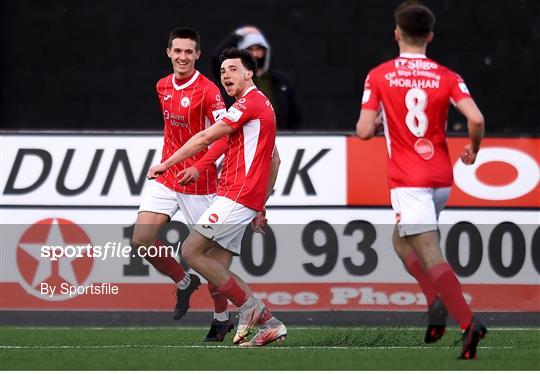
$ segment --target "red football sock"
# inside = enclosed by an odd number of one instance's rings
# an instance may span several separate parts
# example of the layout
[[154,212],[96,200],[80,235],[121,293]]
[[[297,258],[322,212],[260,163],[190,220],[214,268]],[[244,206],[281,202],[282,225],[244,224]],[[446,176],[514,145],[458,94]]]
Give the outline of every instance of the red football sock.
[[411,252],[404,261],[405,266],[408,271],[417,281],[422,291],[425,296],[427,301],[427,305],[430,306],[434,302],[438,295],[429,276],[424,270],[421,265],[419,259],[415,253]]
[[[172,255],[163,256],[157,257],[151,257],[147,255],[143,257],[149,262],[153,267],[161,273],[169,277],[176,283],[177,283],[183,279],[186,273],[180,264],[176,260]],[[155,244],[158,245],[159,241]]]
[[245,304],[249,297],[246,293],[235,281],[232,277],[217,290],[224,295],[238,308]]
[[470,324],[472,320],[472,313],[463,296],[461,286],[455,274],[449,264],[445,262],[435,266],[429,270],[429,276],[432,281],[435,288],[438,292],[443,303],[454,320],[458,322],[462,330],[465,330]]
[[273,316],[272,316],[271,312],[266,309],[265,308],[258,320],[258,324],[262,325],[269,321]]
[[208,289],[209,293],[213,300],[214,305],[215,313],[222,313],[226,311],[227,309],[228,301],[226,296],[221,292],[219,292],[217,287],[209,283],[208,284]]

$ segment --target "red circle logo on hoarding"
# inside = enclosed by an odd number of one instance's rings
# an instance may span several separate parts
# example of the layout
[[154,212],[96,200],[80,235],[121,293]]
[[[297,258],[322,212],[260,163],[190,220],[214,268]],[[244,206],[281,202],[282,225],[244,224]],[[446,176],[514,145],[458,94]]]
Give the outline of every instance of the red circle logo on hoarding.
[[88,253],[91,242],[85,231],[75,223],[61,218],[48,218],[39,221],[28,227],[21,237],[17,246],[16,258],[17,266],[21,276],[21,286],[29,293],[39,298],[51,301],[59,301],[68,299],[69,295],[61,294],[62,287],[77,286],[85,284],[91,272],[94,262],[93,257]]

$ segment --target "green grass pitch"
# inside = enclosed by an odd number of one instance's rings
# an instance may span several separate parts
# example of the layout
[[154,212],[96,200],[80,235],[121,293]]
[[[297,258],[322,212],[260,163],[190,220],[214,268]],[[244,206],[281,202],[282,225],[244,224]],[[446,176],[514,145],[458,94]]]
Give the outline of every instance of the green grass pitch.
[[459,353],[461,333],[456,329],[451,329],[442,340],[433,345],[425,345],[422,341],[424,332],[422,328],[372,327],[301,328],[290,326],[286,342],[258,348],[240,348],[232,346],[232,334],[228,335],[225,342],[208,344],[202,343],[207,328],[62,328],[0,327],[0,370],[57,370],[61,369],[78,370],[289,370],[540,370],[540,330],[535,328],[492,328],[481,343],[477,360],[463,361],[455,359]]

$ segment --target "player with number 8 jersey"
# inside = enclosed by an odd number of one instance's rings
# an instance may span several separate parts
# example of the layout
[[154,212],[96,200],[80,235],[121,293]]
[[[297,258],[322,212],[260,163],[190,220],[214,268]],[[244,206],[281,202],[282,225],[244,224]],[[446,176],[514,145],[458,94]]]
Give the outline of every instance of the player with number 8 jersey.
[[362,109],[381,110],[389,156],[388,175],[389,187],[450,187],[453,181],[452,170],[446,142],[446,118],[450,102],[456,103],[463,99],[471,97],[466,85],[459,75],[421,54],[402,53],[399,57],[384,63],[370,71],[365,82],[362,103]]
[[472,99],[464,82],[458,75],[436,62],[426,57],[427,46],[433,39],[434,16],[430,9],[420,4],[405,1],[395,11],[396,28],[393,33],[401,51],[399,57],[384,63],[370,71],[365,81],[361,112],[356,127],[358,137],[366,141],[374,136],[378,125],[379,111],[383,122],[388,154],[388,178],[391,202],[396,218],[392,241],[395,250],[409,272],[417,281],[425,296],[428,306],[428,326],[424,339],[425,343],[432,343],[442,338],[446,330],[446,320],[449,313],[463,330],[462,350],[459,357],[463,359],[476,358],[477,345],[487,332],[485,326],[475,318],[461,291],[461,286],[453,270],[445,260],[439,247],[438,218],[448,199],[453,179],[452,167],[446,140],[446,122],[448,107],[451,102],[467,119],[467,126],[470,143],[466,145],[460,159],[466,164],[474,163],[479,150],[484,130],[483,116]]

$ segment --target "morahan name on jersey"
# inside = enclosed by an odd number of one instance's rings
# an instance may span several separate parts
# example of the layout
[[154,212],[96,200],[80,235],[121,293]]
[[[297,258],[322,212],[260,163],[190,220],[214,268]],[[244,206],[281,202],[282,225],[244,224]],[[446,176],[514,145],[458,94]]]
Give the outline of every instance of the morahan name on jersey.
[[389,159],[388,168],[389,187],[450,187],[454,179],[446,141],[446,121],[449,104],[471,97],[466,85],[459,75],[422,55],[416,54],[403,54],[397,58],[386,62],[371,70],[366,78],[362,100],[362,109],[381,110]]
[[[194,75],[185,82],[178,82],[173,74],[160,79],[157,84],[156,88],[164,119],[164,143],[162,153],[162,162],[176,152],[189,138],[213,124],[226,112],[225,104],[216,85],[196,70]],[[208,151],[203,151],[186,160],[175,165],[156,180],[173,190],[181,193],[203,195],[216,193],[217,187],[217,173],[215,165],[206,169],[200,176],[197,182],[184,186],[179,185],[177,176],[180,171],[195,164]]]
[[261,91],[252,86],[246,90],[242,97],[233,104],[221,119],[236,130],[229,136],[229,143],[223,163],[217,195],[226,197],[256,211],[261,211],[264,207],[270,170],[270,165],[276,137],[276,126],[274,110],[270,102]]

